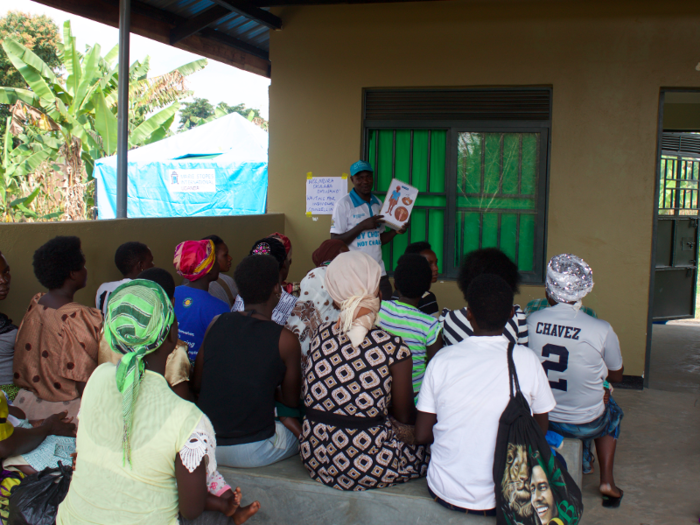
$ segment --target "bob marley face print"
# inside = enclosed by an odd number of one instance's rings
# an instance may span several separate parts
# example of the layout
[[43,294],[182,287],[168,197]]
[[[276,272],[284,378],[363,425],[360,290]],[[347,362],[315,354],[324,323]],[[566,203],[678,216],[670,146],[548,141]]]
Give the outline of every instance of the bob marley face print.
[[546,474],[541,466],[535,465],[532,469],[532,476],[530,482],[531,503],[534,513],[538,518],[540,525],[548,525],[557,515],[557,510],[554,499],[554,495],[549,484]]
[[530,487],[530,470],[525,445],[515,445],[509,442],[507,452],[506,467],[503,479],[501,483],[502,492],[506,499],[508,505],[520,519],[530,518],[533,513],[531,502]]

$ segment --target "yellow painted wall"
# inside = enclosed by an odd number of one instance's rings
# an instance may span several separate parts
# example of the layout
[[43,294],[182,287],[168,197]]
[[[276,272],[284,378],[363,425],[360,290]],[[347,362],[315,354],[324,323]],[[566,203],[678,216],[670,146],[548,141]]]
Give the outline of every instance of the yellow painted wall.
[[88,286],[76,294],[75,301],[94,307],[96,290],[102,282],[123,279],[114,263],[114,254],[118,246],[125,242],[138,241],[147,244],[153,253],[155,265],[171,272],[177,285],[183,280],[175,273],[172,262],[175,245],[185,240],[198,239],[216,233],[228,244],[233,261],[232,274],[238,261],[247,255],[253,242],[276,231],[284,232],[284,216],[276,214],[269,215],[192,218],[106,220],[102,221],[46,223],[0,224],[0,248],[10,264],[12,276],[10,296],[0,305],[0,310],[19,324],[32,296],[36,293],[46,291],[39,283],[33,273],[32,258],[34,251],[45,242],[58,235],[75,235],[80,237],[88,271]]
[[[656,0],[564,2],[461,1],[295,7],[277,8],[285,29],[270,34],[272,59],[269,211],[285,213],[286,232],[295,242],[295,267],[291,277],[300,278],[314,248],[329,235],[330,217],[322,217],[316,222],[305,216],[304,181],[307,171],[320,176],[340,176],[360,156],[362,88],[370,87],[400,87],[553,86],[553,95],[547,257],[562,252],[574,252],[593,266],[596,288],[585,302],[613,325],[621,339],[627,374],[642,375],[644,369],[659,98],[660,87],[700,87],[700,73],[694,69],[700,58],[700,3],[693,1]],[[454,283],[439,283],[435,288],[442,306],[458,307],[463,301]],[[543,295],[543,287],[523,287],[520,303]]]

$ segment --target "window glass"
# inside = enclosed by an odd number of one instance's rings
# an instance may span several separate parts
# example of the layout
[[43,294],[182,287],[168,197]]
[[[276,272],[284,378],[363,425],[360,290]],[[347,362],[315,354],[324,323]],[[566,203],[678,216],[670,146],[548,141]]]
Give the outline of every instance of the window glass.
[[535,228],[537,175],[539,170],[540,133],[509,133],[459,132],[458,137],[457,155],[455,251],[453,265],[458,268],[463,255],[475,249],[491,247],[499,248],[516,261],[521,272],[534,271],[535,247]]
[[463,255],[478,248],[497,247],[504,251],[519,266],[525,283],[541,283],[544,278],[544,257],[547,130],[546,126],[514,124],[504,125],[492,131],[486,126],[470,128],[470,122],[462,122],[442,127],[420,128],[409,125],[366,130],[366,158],[375,168],[375,195],[384,200],[392,179],[396,178],[417,187],[420,192],[412,213],[408,234],[397,237],[382,248],[387,271],[391,273],[409,243],[428,240],[438,257],[441,277],[456,278]]

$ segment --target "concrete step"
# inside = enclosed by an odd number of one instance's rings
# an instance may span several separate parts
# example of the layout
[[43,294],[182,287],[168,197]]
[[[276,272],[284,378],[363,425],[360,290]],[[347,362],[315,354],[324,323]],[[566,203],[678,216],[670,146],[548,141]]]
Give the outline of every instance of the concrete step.
[[560,453],[564,458],[567,464],[567,468],[569,473],[577,484],[579,488],[582,488],[582,440],[565,438],[561,448]]
[[[443,525],[494,525],[496,520],[492,518],[461,514],[444,508],[432,500],[428,493],[425,477],[386,489],[357,492],[345,492],[327,487],[311,479],[297,455],[282,462],[265,467],[250,469],[219,468],[220,472],[232,487],[241,487],[244,505],[256,500],[261,503],[261,510],[248,522],[252,525],[263,524],[344,525],[400,524],[404,525],[432,523]],[[580,441],[567,439],[563,445],[563,455],[574,480],[581,486],[581,463],[582,445]],[[217,513],[205,513],[195,521],[181,520],[182,525],[230,525],[232,521]]]
[[[311,479],[297,455],[282,462],[262,468],[248,469],[219,468],[220,472],[232,487],[240,486],[243,494],[243,505],[258,499],[262,509],[248,522],[252,525],[264,524],[345,525],[361,524],[365,525],[382,524],[423,525],[427,523],[439,523],[443,525],[495,525],[495,518],[462,514],[443,508],[432,500],[428,493],[425,477],[385,489],[360,492],[346,492],[327,487]],[[194,522],[182,520],[183,525],[222,525],[232,523],[220,514],[206,513]]]

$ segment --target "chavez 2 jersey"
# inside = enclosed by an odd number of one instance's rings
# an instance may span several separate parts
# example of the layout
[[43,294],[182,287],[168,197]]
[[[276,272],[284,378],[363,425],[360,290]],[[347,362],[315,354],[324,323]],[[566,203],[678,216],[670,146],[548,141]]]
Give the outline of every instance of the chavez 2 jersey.
[[528,319],[529,346],[538,355],[548,377],[549,383],[556,400],[557,406],[549,415],[550,420],[557,422],[579,424],[591,422],[601,416],[605,410],[603,383],[608,374],[608,370],[616,371],[622,368],[623,364],[618,337],[608,322],[590,316],[568,304],[558,304],[530,314]]

